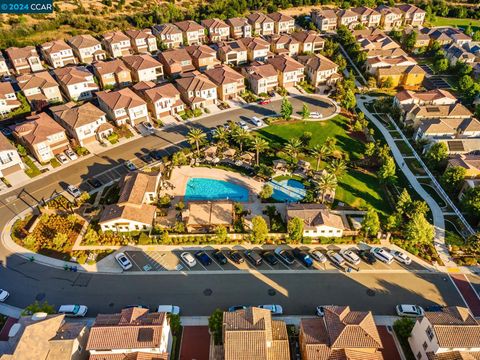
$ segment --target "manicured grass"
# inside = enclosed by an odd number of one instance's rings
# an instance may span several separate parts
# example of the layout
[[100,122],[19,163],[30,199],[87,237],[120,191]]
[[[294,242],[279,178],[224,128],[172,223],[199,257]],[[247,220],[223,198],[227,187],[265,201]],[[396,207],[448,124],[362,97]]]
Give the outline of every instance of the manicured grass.
[[471,25],[472,29],[475,31],[480,29],[480,20],[471,19],[465,18],[466,19],[454,18],[436,17],[436,19],[430,23],[435,26],[455,26],[464,28],[468,26],[469,25]]
[[41,174],[41,172],[32,160],[27,156],[26,156],[22,158],[22,159],[26,166],[25,171],[26,174],[31,178],[32,178]]

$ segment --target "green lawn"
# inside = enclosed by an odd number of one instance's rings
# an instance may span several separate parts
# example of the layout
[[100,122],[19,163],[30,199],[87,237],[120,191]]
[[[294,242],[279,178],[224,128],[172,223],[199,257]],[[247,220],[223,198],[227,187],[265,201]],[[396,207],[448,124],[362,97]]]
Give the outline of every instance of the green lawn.
[[435,21],[430,22],[434,26],[455,26],[464,28],[471,24],[472,29],[475,31],[480,29],[480,20],[470,19],[465,18],[465,19],[456,18],[452,18],[436,17]]

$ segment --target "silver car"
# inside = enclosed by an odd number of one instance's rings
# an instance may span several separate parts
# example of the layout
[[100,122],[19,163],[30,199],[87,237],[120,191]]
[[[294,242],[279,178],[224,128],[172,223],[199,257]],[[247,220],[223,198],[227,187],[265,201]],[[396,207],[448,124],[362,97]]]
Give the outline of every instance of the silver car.
[[325,263],[327,260],[326,256],[320,251],[318,250],[313,250],[309,252],[312,258],[321,263]]

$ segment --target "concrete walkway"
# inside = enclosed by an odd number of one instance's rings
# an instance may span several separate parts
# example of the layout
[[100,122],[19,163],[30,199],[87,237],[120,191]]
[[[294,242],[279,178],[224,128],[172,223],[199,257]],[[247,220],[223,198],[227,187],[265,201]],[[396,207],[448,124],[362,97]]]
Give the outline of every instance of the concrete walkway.
[[372,123],[380,130],[391,150],[394,158],[398,166],[403,172],[405,176],[415,190],[428,205],[432,212],[435,234],[434,245],[441,259],[446,267],[452,267],[456,268],[458,266],[452,261],[445,242],[445,225],[444,216],[441,208],[433,198],[426,192],[417,179],[416,175],[411,171],[405,163],[404,158],[394,139],[386,127],[365,107],[364,103],[372,101],[376,98],[364,95],[357,96],[357,104],[359,108]]

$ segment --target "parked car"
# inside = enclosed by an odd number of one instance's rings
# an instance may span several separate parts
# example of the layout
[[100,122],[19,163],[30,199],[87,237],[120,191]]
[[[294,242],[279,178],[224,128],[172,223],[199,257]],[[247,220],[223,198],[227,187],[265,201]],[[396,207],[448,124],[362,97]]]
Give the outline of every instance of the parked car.
[[320,251],[318,250],[314,250],[310,251],[310,256],[317,261],[321,263],[325,263],[327,260],[326,256]]
[[311,112],[310,114],[310,118],[313,119],[319,119],[323,117],[323,115],[321,113],[317,112]]
[[259,118],[254,116],[254,117],[251,118],[252,123],[256,126],[259,127],[264,126],[264,122]]
[[263,259],[270,265],[274,266],[274,265],[278,264],[278,259],[277,259],[272,251],[267,251],[262,254]]
[[443,311],[444,307],[445,306],[437,305],[433,305],[425,307],[425,312],[439,312]]
[[123,252],[116,254],[115,257],[116,260],[122,268],[124,270],[128,270],[132,268],[132,264],[130,261]]
[[158,313],[163,312],[169,314],[179,315],[180,313],[180,308],[179,306],[169,305],[159,305],[157,311]]
[[65,150],[65,154],[69,159],[73,161],[73,160],[77,160],[78,158],[77,154],[70,149]]
[[93,187],[94,188],[99,188],[103,185],[101,181],[95,178],[91,178],[89,179],[88,179],[87,183]]
[[79,188],[73,185],[68,185],[67,188],[67,192],[73,196],[75,198],[76,198],[80,197],[82,193],[81,192]]
[[60,153],[56,155],[57,160],[62,164],[65,164],[69,162],[69,159],[64,155],[66,154]]
[[391,250],[390,253],[397,261],[406,265],[410,265],[412,261],[410,257],[409,257],[404,253],[400,251],[396,250]]
[[345,259],[348,262],[354,265],[356,265],[360,264],[361,260],[357,254],[352,250],[351,249],[347,249],[342,252],[341,253],[341,254]]
[[375,255],[373,255],[370,251],[366,250],[360,250],[358,253],[359,257],[368,264],[372,265],[377,262]]
[[244,262],[244,259],[240,253],[240,252],[234,250],[229,252],[229,256],[231,260],[238,264],[240,264]]
[[153,134],[154,132],[154,128],[152,124],[150,122],[146,121],[142,123],[145,128],[149,133]]
[[234,312],[238,310],[243,310],[247,309],[247,306],[243,305],[234,305],[236,306],[232,306],[228,308],[228,312]]
[[1,289],[0,290],[0,302],[4,302],[9,296],[10,295],[8,291]]
[[294,258],[290,253],[288,250],[277,247],[274,251],[277,256],[286,264],[288,265],[292,265],[294,262]]
[[126,166],[128,170],[133,171],[137,170],[137,167],[129,160],[124,163],[125,167]]
[[257,266],[261,265],[263,261],[261,256],[259,254],[252,250],[246,250],[244,253],[246,258],[255,266]]
[[221,265],[224,265],[228,263],[228,261],[226,257],[223,253],[223,252],[219,250],[215,250],[217,251],[214,251],[213,256]]
[[198,259],[201,264],[205,266],[209,266],[212,262],[212,259],[202,250],[195,252],[195,256],[197,260]]
[[342,266],[345,262],[345,259],[336,252],[331,250],[328,250],[326,254],[327,256],[331,261],[334,265]]
[[424,315],[424,311],[423,308],[417,305],[406,304],[396,305],[396,311],[398,316],[407,317],[419,317]]
[[297,248],[296,247],[293,251],[293,255],[300,261],[301,261],[303,265],[307,267],[307,268],[312,266],[313,265],[313,261],[309,254],[306,252]]
[[258,308],[269,310],[271,311],[272,315],[282,315],[283,313],[283,309],[281,305],[273,304],[268,304],[266,305],[258,305]]
[[387,264],[391,264],[393,261],[393,257],[390,253],[383,249],[379,247],[373,247],[371,250],[371,251],[377,259]]
[[249,130],[249,128],[246,122],[244,121],[240,121],[236,124],[238,124],[238,126],[244,130]]
[[269,99],[265,99],[258,101],[258,104],[261,105],[266,105],[271,103],[271,100]]
[[181,259],[191,268],[195,266],[196,265],[196,261],[194,257],[188,252],[182,252],[180,255]]
[[80,305],[76,304],[74,305],[61,305],[58,310],[58,313],[65,314],[65,316],[72,317],[82,317],[86,316],[88,309],[88,307],[84,305]]

